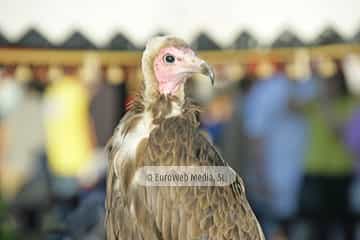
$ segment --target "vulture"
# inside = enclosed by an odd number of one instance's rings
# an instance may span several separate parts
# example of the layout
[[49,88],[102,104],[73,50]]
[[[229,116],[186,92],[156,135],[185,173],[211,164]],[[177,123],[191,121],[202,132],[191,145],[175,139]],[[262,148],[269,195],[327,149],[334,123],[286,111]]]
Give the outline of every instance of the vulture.
[[145,166],[219,166],[228,167],[228,165],[206,136],[199,128],[198,118],[200,109],[191,100],[186,97],[184,84],[195,73],[206,75],[214,83],[214,74],[211,67],[203,60],[198,57],[185,41],[173,36],[160,36],[149,40],[143,53],[141,63],[144,78],[141,90],[116,128],[107,146],[109,158],[106,192],[106,212],[105,223],[107,240],[196,240],[239,239],[246,240],[265,239],[262,230],[247,200],[242,179],[237,174],[231,184],[220,186],[146,186],[139,183],[138,170]]

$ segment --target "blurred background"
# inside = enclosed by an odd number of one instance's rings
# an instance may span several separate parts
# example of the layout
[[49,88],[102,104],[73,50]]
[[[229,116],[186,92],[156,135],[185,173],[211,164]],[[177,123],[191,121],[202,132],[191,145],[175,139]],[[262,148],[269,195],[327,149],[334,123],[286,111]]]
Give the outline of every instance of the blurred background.
[[249,200],[264,229],[267,239],[347,239],[360,239],[360,38],[360,0],[249,1],[226,0],[220,1],[168,1],[164,0],[142,1],[94,1],[0,0],[0,239],[104,239],[104,207],[107,158],[104,148],[139,87],[142,77],[139,64],[146,40],[156,35],[172,34],[185,39],[206,60],[213,65],[216,72],[216,83],[214,88],[202,76],[194,76],[187,84],[187,91],[204,110],[201,115],[201,126],[231,165],[244,179]]

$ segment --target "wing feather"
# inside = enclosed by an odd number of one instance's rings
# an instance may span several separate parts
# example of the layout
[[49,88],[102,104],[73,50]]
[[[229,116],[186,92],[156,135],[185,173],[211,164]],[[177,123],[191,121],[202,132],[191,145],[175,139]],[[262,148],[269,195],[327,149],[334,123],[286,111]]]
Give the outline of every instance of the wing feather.
[[[228,186],[220,187],[153,187],[146,189],[147,196],[157,195],[156,202],[150,200],[145,204],[156,220],[156,224],[162,234],[163,239],[243,239],[260,240],[264,239],[263,233],[255,216],[246,198],[245,189],[241,179],[238,175],[235,182]],[[152,131],[149,137],[149,144],[147,150],[149,158],[153,157],[156,159],[148,159],[149,163],[160,165],[190,165],[229,166],[217,150],[200,131],[185,118],[179,117],[173,117],[160,122],[160,126]],[[165,148],[162,146],[171,146],[171,149]],[[174,219],[168,220],[169,216]]]
[[[106,211],[107,239],[111,240],[126,239],[160,239],[164,240],[177,239],[187,240],[200,239],[222,239],[263,240],[264,238],[261,228],[246,198],[245,189],[241,179],[238,175],[235,182],[228,186],[188,187],[147,187],[139,186],[133,183],[133,173],[138,167],[145,166],[228,166],[227,162],[223,159],[217,150],[199,130],[196,114],[198,108],[190,106],[185,106],[182,115],[157,120],[157,126],[150,132],[149,136],[138,144],[134,159],[129,159],[135,162],[130,169],[116,163],[124,160],[119,148],[119,139],[125,139],[126,134],[130,134],[136,123],[137,112],[131,113],[125,117],[114,135],[118,137],[109,144],[110,157],[107,190]],[[127,189],[121,183],[125,175]],[[125,169],[131,172],[124,173]]]

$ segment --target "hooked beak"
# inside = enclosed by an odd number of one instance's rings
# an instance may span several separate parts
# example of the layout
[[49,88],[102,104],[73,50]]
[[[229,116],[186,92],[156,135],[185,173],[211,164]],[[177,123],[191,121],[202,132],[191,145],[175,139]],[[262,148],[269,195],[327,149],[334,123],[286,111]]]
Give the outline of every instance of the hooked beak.
[[184,68],[186,72],[194,74],[194,73],[198,73],[207,76],[210,80],[212,85],[214,85],[215,76],[214,72],[212,68],[208,63],[194,55],[187,57],[184,62]]
[[206,76],[208,76],[211,82],[211,83],[213,87],[214,83],[215,75],[213,70],[209,64],[204,61],[200,66],[201,71],[200,73]]

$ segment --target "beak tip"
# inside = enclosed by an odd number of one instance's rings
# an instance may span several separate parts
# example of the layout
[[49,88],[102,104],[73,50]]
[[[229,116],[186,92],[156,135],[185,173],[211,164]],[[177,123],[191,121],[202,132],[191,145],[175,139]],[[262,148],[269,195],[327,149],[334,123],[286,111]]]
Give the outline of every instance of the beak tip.
[[209,77],[209,78],[211,82],[212,86],[214,86],[215,75],[213,70],[211,66],[205,62],[204,61],[201,65],[202,70],[201,73]]
[[209,77],[211,81],[211,85],[214,86],[214,84],[215,76],[213,72],[212,71]]

